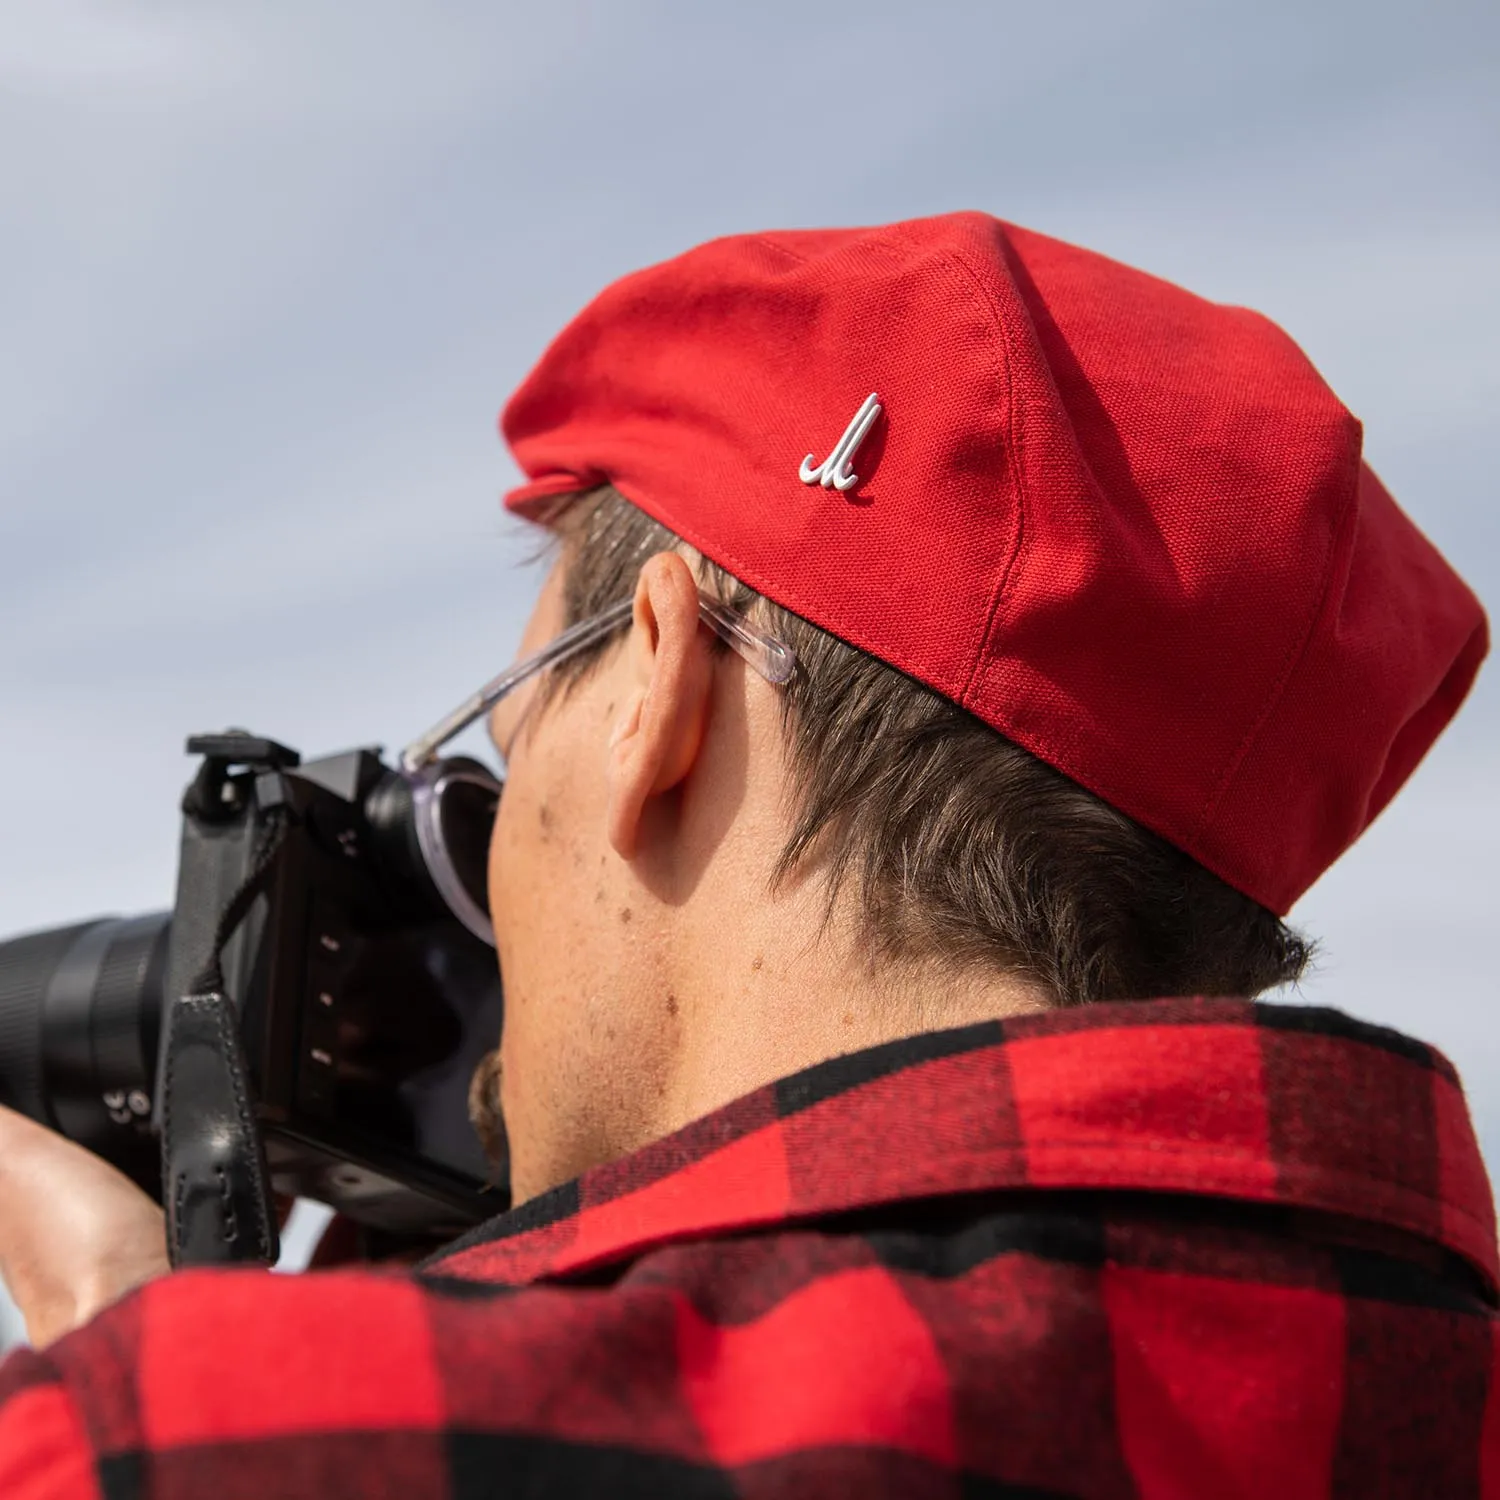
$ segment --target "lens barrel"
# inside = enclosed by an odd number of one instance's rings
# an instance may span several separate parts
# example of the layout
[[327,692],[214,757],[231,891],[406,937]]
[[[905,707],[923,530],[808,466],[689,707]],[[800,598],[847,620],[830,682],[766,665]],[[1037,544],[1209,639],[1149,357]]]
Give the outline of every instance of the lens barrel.
[[139,1138],[149,1119],[164,995],[170,912],[130,919],[108,918],[25,936],[0,944],[0,1101],[114,1160],[138,1154]]
[[41,1122],[56,1123],[45,1103],[42,1054],[42,1008],[49,980],[77,939],[100,924],[89,922],[58,929],[28,934],[0,945],[0,1103]]

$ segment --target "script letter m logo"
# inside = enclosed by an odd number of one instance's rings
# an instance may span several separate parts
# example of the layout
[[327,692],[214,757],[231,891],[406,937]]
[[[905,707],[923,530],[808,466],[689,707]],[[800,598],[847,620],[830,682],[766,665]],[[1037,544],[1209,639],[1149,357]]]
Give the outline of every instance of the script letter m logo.
[[844,493],[859,483],[859,476],[852,471],[852,462],[859,448],[883,410],[876,393],[871,393],[850,422],[835,448],[821,464],[816,463],[813,453],[809,453],[800,466],[799,475],[802,482],[809,485],[818,484]]

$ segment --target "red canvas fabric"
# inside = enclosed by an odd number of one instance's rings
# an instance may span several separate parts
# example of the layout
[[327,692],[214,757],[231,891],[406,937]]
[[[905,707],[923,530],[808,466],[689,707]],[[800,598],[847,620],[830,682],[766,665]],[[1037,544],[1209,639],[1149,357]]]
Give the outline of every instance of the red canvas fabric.
[[[973,212],[872,229],[784,232],[719,240],[613,284],[564,331],[506,408],[502,428],[529,480],[507,502],[534,515],[555,495],[606,481],[762,594],[929,685],[1155,831],[1267,907],[1283,913],[1387,803],[1462,701],[1488,645],[1479,603],[1361,461],[1361,427],[1282,330],[1254,312],[1215,304],[1103,257]],[[847,492],[801,482],[803,459],[825,460],[871,391],[884,409],[849,466],[859,482]]]
[[1299,1500],[1500,1497],[1495,1228],[1490,1192],[1453,1069],[1429,1047],[1332,1012],[1221,1000],[1090,1007],[922,1036],[824,1063],[755,1093],[643,1150],[481,1227],[416,1274],[195,1272],[158,1281],[44,1354],[15,1354],[0,1370],[0,1494],[8,1500],[370,1500],[468,1500],[506,1496],[992,1496],[1020,1500]]

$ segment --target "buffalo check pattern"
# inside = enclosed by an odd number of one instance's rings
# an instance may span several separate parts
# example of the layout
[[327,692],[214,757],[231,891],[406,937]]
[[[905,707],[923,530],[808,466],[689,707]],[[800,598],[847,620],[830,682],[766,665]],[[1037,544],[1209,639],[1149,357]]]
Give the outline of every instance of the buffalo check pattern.
[[1086,1008],[920,1036],[824,1063],[745,1097],[677,1133],[477,1229],[414,1273],[184,1273],[152,1284],[43,1354],[17,1353],[0,1370],[0,1495],[7,1500],[343,1500],[464,1500],[508,1496],[772,1497],[907,1496],[1180,1500],[1500,1496],[1496,1232],[1489,1188],[1454,1069],[1429,1047],[1327,1010],[1177,999]]

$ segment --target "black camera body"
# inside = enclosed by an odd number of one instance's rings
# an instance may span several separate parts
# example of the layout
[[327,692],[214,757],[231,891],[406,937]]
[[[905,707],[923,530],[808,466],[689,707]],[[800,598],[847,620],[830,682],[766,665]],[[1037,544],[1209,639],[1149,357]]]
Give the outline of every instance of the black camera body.
[[435,885],[424,862],[422,817],[447,819],[446,837],[468,842],[468,865],[480,868],[500,783],[476,761],[447,760],[439,771],[456,794],[426,808],[414,806],[412,780],[364,748],[301,764],[295,752],[257,736],[235,732],[189,740],[202,765],[184,798],[177,896],[172,913],[72,927],[0,944],[0,1098],[114,1161],[159,1197],[162,1189],[160,1085],[173,1065],[164,1018],[214,959],[235,1014],[249,1097],[275,1191],[321,1200],[364,1225],[402,1237],[448,1236],[508,1206],[504,1164],[487,1161],[467,1115],[470,1080],[482,1059],[499,1044],[503,1001],[496,956],[478,920],[460,921]]

